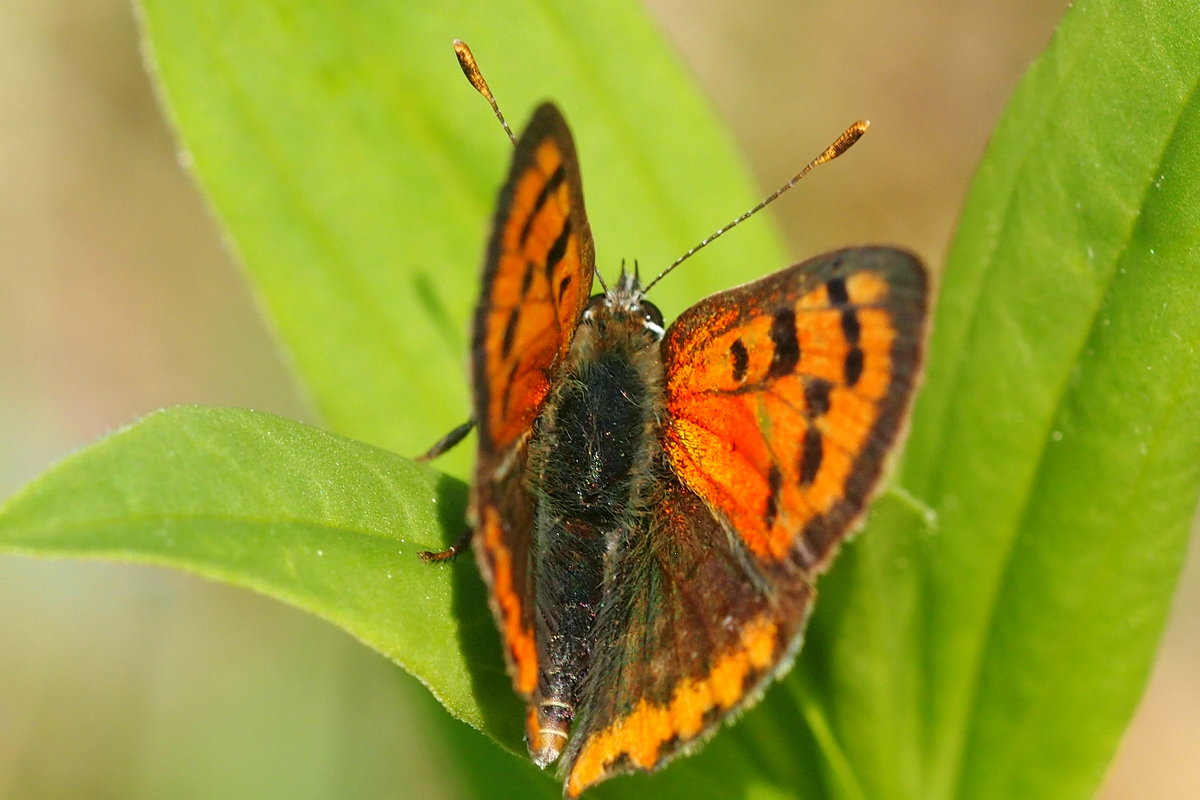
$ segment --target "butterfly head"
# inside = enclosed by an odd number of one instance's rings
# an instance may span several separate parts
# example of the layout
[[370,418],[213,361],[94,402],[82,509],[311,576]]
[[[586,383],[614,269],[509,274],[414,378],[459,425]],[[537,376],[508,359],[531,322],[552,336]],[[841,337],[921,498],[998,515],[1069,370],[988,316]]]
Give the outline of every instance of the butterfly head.
[[665,329],[663,316],[660,310],[647,300],[635,267],[635,272],[627,272],[622,264],[622,272],[614,285],[605,287],[605,291],[591,297],[582,315],[581,323],[606,327],[612,324],[639,326],[643,333],[657,343],[663,336]]

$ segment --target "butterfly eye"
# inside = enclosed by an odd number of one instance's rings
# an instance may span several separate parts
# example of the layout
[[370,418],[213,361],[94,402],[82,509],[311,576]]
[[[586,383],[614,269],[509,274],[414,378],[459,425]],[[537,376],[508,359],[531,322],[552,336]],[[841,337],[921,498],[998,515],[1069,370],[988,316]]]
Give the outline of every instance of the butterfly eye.
[[643,300],[640,305],[642,311],[644,316],[644,323],[648,331],[654,333],[656,339],[662,336],[664,329],[664,318],[660,310],[653,304]]
[[606,296],[603,292],[591,296],[588,301],[581,316],[581,321],[586,321],[591,319],[596,311],[604,306]]

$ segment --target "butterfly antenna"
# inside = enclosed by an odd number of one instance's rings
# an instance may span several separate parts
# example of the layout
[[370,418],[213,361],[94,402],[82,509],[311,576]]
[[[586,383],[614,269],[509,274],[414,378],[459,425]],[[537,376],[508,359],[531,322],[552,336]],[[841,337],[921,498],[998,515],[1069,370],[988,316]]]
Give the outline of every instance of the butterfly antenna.
[[679,257],[650,282],[642,291],[647,292],[659,281],[683,262],[737,225],[743,222],[774,201],[791,188],[813,169],[840,156],[854,144],[866,131],[870,124],[868,120],[859,120],[850,126],[827,148],[810,162],[798,173],[778,189],[755,206],[717,230]]
[[476,60],[469,46],[463,40],[455,40],[453,44],[454,50],[462,71],[472,85],[487,101],[511,142],[515,146],[517,141],[503,114],[500,110],[497,102],[479,68]]

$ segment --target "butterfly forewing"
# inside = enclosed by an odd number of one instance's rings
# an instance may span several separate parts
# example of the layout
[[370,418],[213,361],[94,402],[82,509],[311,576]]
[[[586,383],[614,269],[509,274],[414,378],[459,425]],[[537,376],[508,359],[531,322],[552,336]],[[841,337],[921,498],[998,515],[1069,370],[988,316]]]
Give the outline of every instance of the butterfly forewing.
[[502,190],[483,277],[485,291],[475,316],[474,355],[476,414],[484,446],[498,451],[528,432],[547,394],[551,369],[567,352],[582,310],[590,293],[594,269],[593,243],[584,208],[578,167],[571,136],[557,108],[547,103],[539,107],[516,146],[512,169]]
[[525,482],[528,436],[546,398],[554,370],[568,350],[593,279],[593,244],[584,208],[578,167],[571,135],[555,106],[542,105],[518,141],[510,173],[501,192],[483,276],[484,293],[475,315],[473,358],[475,410],[480,439],[471,503],[476,555],[490,589],[489,598],[505,643],[506,656],[516,691],[528,699],[536,686],[538,662],[534,630],[534,581],[529,556],[534,524],[533,500]]
[[858,248],[823,255],[753,283],[713,295],[687,310],[667,331],[663,344],[668,418],[663,443],[676,473],[738,536],[762,563],[777,562],[789,556],[805,570],[822,566],[865,505],[882,471],[886,453],[899,433],[919,372],[926,306],[926,277],[917,258],[891,248]]

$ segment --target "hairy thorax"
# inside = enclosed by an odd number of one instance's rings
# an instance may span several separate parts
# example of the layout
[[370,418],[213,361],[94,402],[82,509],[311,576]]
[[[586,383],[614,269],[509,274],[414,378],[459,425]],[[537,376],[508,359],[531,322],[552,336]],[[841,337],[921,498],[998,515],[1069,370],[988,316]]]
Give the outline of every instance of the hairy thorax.
[[615,523],[640,501],[639,490],[656,452],[657,440],[652,431],[661,406],[661,369],[657,342],[636,320],[626,320],[606,314],[581,326],[529,445],[536,498],[561,518],[576,518],[605,528]]

